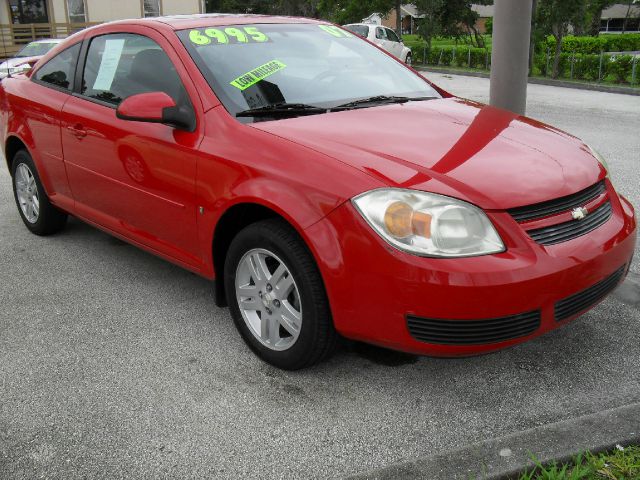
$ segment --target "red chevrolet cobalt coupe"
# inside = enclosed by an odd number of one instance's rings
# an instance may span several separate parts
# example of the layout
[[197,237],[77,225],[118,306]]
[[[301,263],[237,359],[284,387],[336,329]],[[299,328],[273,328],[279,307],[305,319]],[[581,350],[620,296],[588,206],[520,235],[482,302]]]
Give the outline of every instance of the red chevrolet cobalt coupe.
[[18,211],[28,229],[39,236],[57,232],[71,215],[214,281],[218,305],[228,305],[237,328],[248,345],[264,360],[283,369],[305,368],[328,356],[338,335],[404,351],[437,356],[466,356],[508,347],[562,326],[598,303],[622,281],[630,265],[636,236],[633,206],[613,190],[604,160],[579,140],[556,129],[509,112],[453,97],[375,46],[341,28],[314,20],[252,16],[206,15],[123,21],[94,27],[73,35],[44,57],[29,73],[2,80],[0,92],[0,137],[12,178]]

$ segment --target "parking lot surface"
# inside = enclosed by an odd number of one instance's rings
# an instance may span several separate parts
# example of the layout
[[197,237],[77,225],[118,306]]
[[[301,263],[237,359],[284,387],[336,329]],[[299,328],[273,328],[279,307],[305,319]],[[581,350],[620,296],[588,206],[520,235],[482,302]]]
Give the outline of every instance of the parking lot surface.
[[[640,401],[640,272],[637,254],[628,283],[597,308],[566,327],[521,346],[482,357],[450,360],[416,357],[346,342],[332,359],[315,368],[299,372],[283,372],[263,364],[244,345],[233,326],[228,311],[215,307],[210,283],[73,219],[63,233],[44,239],[32,235],[22,225],[14,204],[8,171],[0,168],[0,478],[152,478],[323,478],[344,476],[548,423]],[[609,159],[617,189],[640,207],[640,97],[530,85],[528,114],[581,137]],[[459,96],[488,101],[489,82],[485,79],[432,74],[428,77]]]

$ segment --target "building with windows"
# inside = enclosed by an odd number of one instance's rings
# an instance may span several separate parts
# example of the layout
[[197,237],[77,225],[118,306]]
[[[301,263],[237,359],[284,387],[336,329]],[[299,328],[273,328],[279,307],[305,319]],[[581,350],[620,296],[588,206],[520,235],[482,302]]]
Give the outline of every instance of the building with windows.
[[148,17],[163,15],[201,13],[205,11],[204,0],[0,0],[0,59],[11,56],[30,41],[43,38],[63,38],[88,26],[119,19]]

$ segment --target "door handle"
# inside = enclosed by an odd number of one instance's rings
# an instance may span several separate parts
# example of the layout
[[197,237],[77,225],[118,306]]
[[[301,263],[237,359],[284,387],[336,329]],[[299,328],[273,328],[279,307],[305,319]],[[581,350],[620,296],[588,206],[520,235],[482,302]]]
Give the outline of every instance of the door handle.
[[70,131],[71,134],[75,136],[79,139],[81,139],[87,136],[87,132],[80,124],[73,126],[67,126],[67,130]]

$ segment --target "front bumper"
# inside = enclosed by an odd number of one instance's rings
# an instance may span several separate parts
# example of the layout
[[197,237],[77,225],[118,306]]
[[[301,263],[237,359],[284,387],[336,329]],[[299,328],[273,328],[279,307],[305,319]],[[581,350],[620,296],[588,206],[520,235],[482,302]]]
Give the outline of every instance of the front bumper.
[[[336,329],[346,337],[408,352],[436,356],[465,356],[493,351],[534,338],[569,322],[595,305],[624,278],[630,265],[636,242],[636,226],[633,208],[625,199],[617,196],[609,184],[613,215],[607,222],[588,234],[556,245],[546,246],[535,243],[508,213],[487,212],[508,247],[505,253],[470,258],[448,259],[421,258],[396,250],[375,234],[348,201],[305,232],[317,260],[326,285]],[[509,326],[520,335],[515,338],[485,335],[472,342],[455,342],[456,322],[475,321],[463,325],[475,333],[484,327]],[[413,318],[444,322],[431,324],[453,333],[454,341],[442,342],[442,337],[415,335],[424,330],[409,328]],[[462,339],[469,338],[468,330],[458,335]],[[512,322],[524,322],[527,326],[519,326]]]

